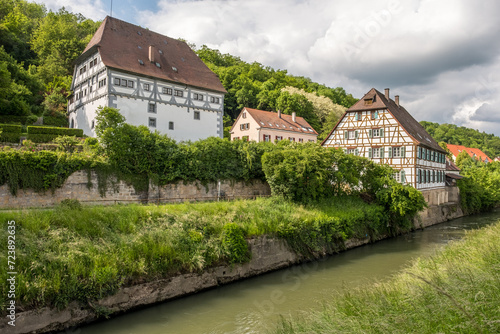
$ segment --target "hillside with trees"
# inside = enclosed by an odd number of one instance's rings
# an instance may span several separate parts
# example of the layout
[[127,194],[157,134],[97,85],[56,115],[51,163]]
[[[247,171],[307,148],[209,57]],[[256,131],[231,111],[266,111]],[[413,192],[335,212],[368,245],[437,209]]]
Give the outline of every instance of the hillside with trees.
[[73,62],[81,53],[100,24],[86,18],[79,14],[73,14],[62,8],[57,12],[47,12],[44,5],[22,0],[0,0],[0,123],[13,123],[32,124],[39,116],[44,116],[45,124],[54,125],[67,125],[66,107],[67,99],[70,93],[70,87],[73,70]]
[[460,145],[473,148],[478,148],[493,159],[496,157],[500,156],[500,138],[492,134],[487,134],[484,132],[452,124],[441,124],[425,121],[421,121],[420,123],[435,140],[439,142],[444,142],[449,144]]

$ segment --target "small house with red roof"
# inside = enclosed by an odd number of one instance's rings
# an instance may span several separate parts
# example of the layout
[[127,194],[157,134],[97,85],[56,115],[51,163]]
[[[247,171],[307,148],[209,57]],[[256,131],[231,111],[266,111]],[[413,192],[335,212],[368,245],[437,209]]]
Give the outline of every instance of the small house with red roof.
[[447,148],[449,149],[453,156],[453,159],[456,163],[456,160],[459,154],[464,151],[468,153],[469,156],[480,161],[488,163],[494,161],[490,158],[483,152],[479,149],[475,148],[469,148],[462,145],[459,145],[447,144]]
[[275,142],[283,140],[287,140],[299,142],[316,142],[318,134],[303,117],[296,116],[295,112],[291,115],[283,114],[280,111],[276,112],[272,112],[249,108],[243,108],[233,125],[230,131],[231,136],[231,140],[244,139],[242,140],[261,142]]
[[399,96],[395,96],[395,101],[389,97],[389,89],[385,89],[385,95],[372,87],[359,101],[349,108],[323,142],[323,147],[330,147],[343,148],[348,153],[366,157],[378,163],[389,165],[397,171],[394,175],[395,179],[402,183],[411,185],[420,190],[445,188],[446,161],[445,156],[446,152],[439,145],[399,102]]
[[223,137],[223,110],[225,90],[219,79],[185,42],[165,36],[147,29],[108,16],[104,20],[80,56],[76,60],[71,88],[72,93],[68,102],[68,112],[70,127],[83,129],[86,135],[95,136],[95,119],[98,106],[118,108],[129,124],[146,126],[179,141],[196,140],[214,136]]

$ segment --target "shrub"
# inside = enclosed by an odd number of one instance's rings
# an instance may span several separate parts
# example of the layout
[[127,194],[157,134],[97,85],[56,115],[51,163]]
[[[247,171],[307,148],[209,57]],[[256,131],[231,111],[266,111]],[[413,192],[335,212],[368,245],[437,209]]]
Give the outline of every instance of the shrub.
[[74,129],[55,127],[33,126],[28,126],[27,129],[27,133],[30,134],[49,134],[57,136],[59,135],[62,136],[62,135],[73,136],[82,137],[83,135],[83,130],[81,129]]
[[43,119],[43,124],[48,126],[61,127],[68,127],[68,121],[67,117],[60,117],[48,116],[44,116]]
[[228,258],[230,263],[242,263],[248,260],[249,254],[249,250],[248,245],[246,241],[243,229],[235,223],[228,223],[223,226],[222,241],[223,248],[224,248],[226,257]]

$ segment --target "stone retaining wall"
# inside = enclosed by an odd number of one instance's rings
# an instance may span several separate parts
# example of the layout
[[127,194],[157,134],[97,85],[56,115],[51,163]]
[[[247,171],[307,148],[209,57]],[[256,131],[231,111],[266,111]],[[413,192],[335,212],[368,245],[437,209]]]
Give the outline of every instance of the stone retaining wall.
[[211,183],[204,185],[199,181],[188,183],[179,182],[159,187],[150,184],[148,190],[137,192],[132,186],[112,178],[104,198],[99,194],[97,175],[93,172],[91,173],[90,182],[86,171],[79,171],[70,175],[62,187],[57,189],[53,192],[37,193],[31,189],[23,190],[18,190],[17,196],[12,195],[7,185],[0,186],[0,209],[5,208],[11,209],[35,207],[48,207],[56,205],[65,199],[76,199],[83,203],[105,205],[120,203],[158,203],[191,200],[216,200],[219,193],[223,195],[223,199],[244,198],[259,196],[268,196],[271,192],[268,184],[259,180],[253,180],[248,182],[240,181],[236,182],[228,181],[221,181],[219,190],[219,184]]

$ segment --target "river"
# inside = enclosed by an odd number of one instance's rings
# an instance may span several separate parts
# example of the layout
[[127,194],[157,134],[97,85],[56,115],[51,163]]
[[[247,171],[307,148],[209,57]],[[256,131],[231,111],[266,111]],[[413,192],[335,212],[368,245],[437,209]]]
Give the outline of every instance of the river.
[[434,226],[395,238],[360,247],[313,262],[307,263],[231,284],[183,298],[153,306],[104,321],[60,333],[97,334],[168,334],[172,333],[193,334],[203,333],[224,334],[262,333],[274,328],[281,315],[300,315],[300,311],[320,308],[323,301],[327,301],[336,290],[347,289],[386,279],[409,264],[412,259],[432,254],[435,250],[453,240],[460,239],[466,230],[475,229],[500,220],[500,209],[491,213],[461,218]]

